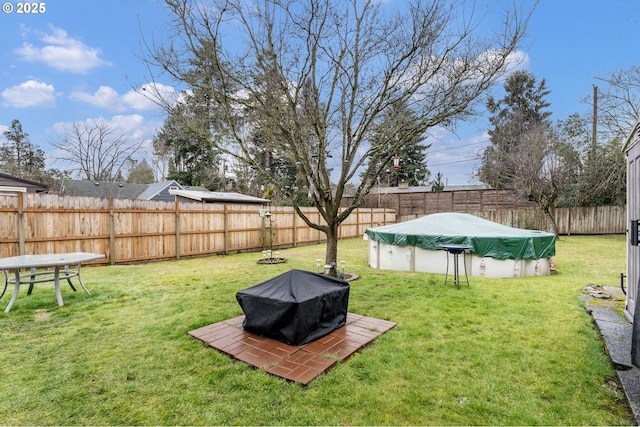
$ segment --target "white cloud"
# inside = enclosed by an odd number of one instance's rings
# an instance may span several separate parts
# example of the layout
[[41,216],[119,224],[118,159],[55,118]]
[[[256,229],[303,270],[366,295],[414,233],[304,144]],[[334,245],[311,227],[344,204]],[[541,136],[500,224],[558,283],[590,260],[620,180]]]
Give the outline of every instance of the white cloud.
[[126,93],[122,95],[122,102],[131,108],[138,111],[151,110],[159,108],[154,102],[147,98],[146,98],[144,94],[139,91],[130,90]]
[[4,90],[1,95],[4,100],[3,105],[17,108],[38,107],[54,107],[56,102],[57,95],[54,86],[49,84],[33,80],[29,80],[18,85],[10,87]]
[[22,47],[16,50],[17,54],[27,61],[35,61],[42,62],[55,69],[62,71],[66,71],[83,74],[90,70],[102,66],[109,64],[100,58],[101,50],[97,48],[93,48],[86,45],[82,42],[72,38],[62,29],[51,26],[51,32],[41,35],[40,40],[45,44],[39,47],[27,42],[24,43]]
[[[470,64],[473,68],[471,73],[467,76],[481,81],[486,75],[486,70],[493,70],[501,59],[504,53],[500,51],[491,49],[483,52]],[[508,54],[504,60],[504,65],[501,72],[497,77],[496,81],[504,81],[508,75],[519,70],[527,70],[529,67],[529,57],[527,53],[523,51],[517,50]],[[454,59],[451,64],[453,66],[466,68],[467,66],[464,62]],[[448,78],[445,75],[442,80],[446,83]]]
[[128,135],[131,140],[143,140],[149,135],[145,135],[146,131],[145,120],[143,116],[136,114],[131,115],[119,115],[113,116],[109,123],[115,128],[120,130],[124,134]]
[[[530,61],[529,54],[521,50],[517,50],[507,56],[504,73],[501,76],[500,81],[505,80],[508,75],[516,71],[524,71],[529,69]],[[488,57],[494,56],[496,52],[489,51],[486,55]]]
[[125,109],[117,92],[109,86],[100,86],[98,90],[92,94],[80,91],[73,91],[70,96],[70,99],[79,101],[90,104],[97,107],[104,108],[110,111],[124,111]]
[[158,83],[149,83],[144,85],[138,90],[132,90],[123,95],[123,98],[127,105],[134,109],[139,111],[148,110],[156,110],[161,108],[161,105],[171,106],[175,105],[178,95],[174,87]]
[[115,112],[124,112],[129,110],[142,111],[150,111],[162,109],[158,103],[168,102],[170,106],[175,102],[176,94],[175,89],[170,86],[159,84],[146,84],[137,90],[131,90],[122,95],[118,94],[113,88],[106,86],[102,86],[93,94],[81,91],[75,91],[71,93],[70,99],[87,103],[100,108]]

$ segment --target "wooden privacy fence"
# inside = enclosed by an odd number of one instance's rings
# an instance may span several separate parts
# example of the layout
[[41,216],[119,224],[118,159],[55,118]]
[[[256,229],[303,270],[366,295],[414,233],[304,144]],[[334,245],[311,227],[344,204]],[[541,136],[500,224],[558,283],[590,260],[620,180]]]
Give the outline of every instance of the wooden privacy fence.
[[[555,219],[559,234],[564,235],[579,234],[586,235],[609,234],[625,234],[627,229],[626,208],[618,206],[600,206],[593,207],[559,208],[555,210]],[[502,224],[513,227],[536,230],[551,231],[551,225],[549,219],[538,209],[515,209],[504,210],[470,211],[465,212]],[[409,220],[423,215],[415,215],[401,217],[398,222]]]
[[[107,258],[103,263],[126,263],[248,251],[257,251],[270,247],[283,248],[325,241],[324,234],[307,226],[291,207],[272,207],[270,217],[261,217],[257,205],[187,202],[167,202],[63,196],[51,194],[20,193],[16,196],[0,196],[0,258],[24,254],[73,252],[91,252],[105,254]],[[362,236],[368,227],[395,222],[395,211],[387,209],[361,208],[355,210],[339,228],[339,238]],[[321,220],[316,208],[303,208],[303,212],[316,222]]]
[[[0,196],[0,258],[23,254],[73,252],[79,251],[101,253],[107,256],[105,263],[126,263],[248,251],[259,251],[272,246],[276,249],[324,242],[324,234],[307,226],[291,207],[271,207],[271,217],[259,217],[259,206],[236,204],[206,204],[194,202],[166,202],[62,196],[46,194],[21,193],[17,196]],[[625,234],[627,228],[626,207],[596,207],[556,209],[555,216],[559,234]],[[384,208],[361,208],[355,210],[339,228],[339,238],[361,237],[367,227],[396,223],[396,211]],[[519,228],[551,230],[548,219],[538,210],[528,209],[466,211],[472,214],[503,224]],[[304,213],[316,221],[320,221],[319,213],[313,208],[303,208]],[[403,215],[402,222],[422,215]]]
[[[418,188],[410,187],[405,189],[399,188],[384,189],[380,192],[368,195],[364,206],[393,209],[396,213],[398,223],[429,214],[443,212],[457,212],[473,214],[498,223],[514,227],[550,231],[551,224],[535,203],[524,199],[514,190],[472,189],[435,192],[422,190]],[[559,234],[565,235],[576,234],[624,234],[627,228],[626,219],[626,207],[614,206],[559,208],[555,210],[555,219]]]
[[[554,213],[559,235],[589,235],[612,234],[626,234],[626,207],[614,206],[599,206],[592,207],[557,208]],[[489,211],[477,214],[495,222],[514,227],[538,230],[551,231],[551,224],[547,217],[539,210],[527,209],[513,211]]]
[[[404,188],[391,187],[380,189],[374,189],[366,198],[362,207],[393,209],[396,213],[399,221],[438,212],[479,212],[513,210],[536,208],[536,204],[521,197],[513,190],[476,189],[443,191],[427,191],[422,187],[412,187]],[[353,199],[347,197],[343,199],[343,205],[349,205]]]

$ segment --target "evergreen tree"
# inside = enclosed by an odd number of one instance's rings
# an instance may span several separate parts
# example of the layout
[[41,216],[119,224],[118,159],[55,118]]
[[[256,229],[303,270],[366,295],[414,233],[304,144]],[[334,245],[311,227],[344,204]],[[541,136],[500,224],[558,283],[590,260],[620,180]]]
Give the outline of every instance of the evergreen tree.
[[549,119],[551,113],[543,110],[550,105],[544,98],[549,93],[544,79],[538,84],[534,75],[525,71],[519,71],[510,75],[504,84],[505,96],[498,101],[490,98],[487,106],[492,115],[490,121],[494,127],[489,132],[492,145],[485,150],[483,162],[478,174],[482,181],[497,189],[514,189],[523,197],[536,203],[545,214],[556,232],[554,212],[556,205],[563,200],[575,184],[579,170],[579,154],[573,141],[563,127],[555,128]]
[[30,143],[28,134],[23,131],[20,121],[16,119],[12,121],[11,127],[3,133],[8,142],[0,145],[0,170],[11,175],[46,185],[50,191],[54,193],[60,191],[63,179],[71,177],[70,171],[66,170],[62,171],[54,168],[45,169],[45,163],[44,152],[39,148]]
[[[283,148],[281,143],[286,137],[279,126],[274,126],[273,117],[265,116],[261,110],[252,106],[248,110],[247,119],[251,122],[248,152],[256,163],[251,166],[251,174],[246,174],[246,168],[239,167],[237,175],[243,179],[251,178],[248,182],[238,182],[238,188],[249,188],[249,193],[263,198],[268,191],[269,197],[275,204],[305,206],[312,206],[312,201],[308,198],[309,190],[304,177],[297,168],[297,162],[291,152]],[[299,115],[306,116],[317,113],[313,107],[318,102],[318,95],[311,81],[306,79],[301,88]],[[295,130],[306,149],[313,156],[318,150],[319,145],[313,136],[313,131],[304,126],[298,126]],[[273,109],[276,115],[283,114],[279,120],[286,121],[287,117],[281,112],[286,110],[285,101],[279,98],[271,98],[270,103],[274,106],[281,106]],[[254,173],[257,169],[267,173]]]
[[29,135],[23,131],[21,123],[18,119],[13,120],[9,129],[2,133],[8,141],[0,146],[0,169],[11,175],[25,179],[38,182],[43,182],[45,175],[45,167],[44,152],[29,141]]
[[127,179],[127,183],[146,184],[150,184],[155,182],[153,170],[146,160],[144,159],[138,162],[139,161],[132,160],[132,164],[129,171],[129,175]]
[[433,181],[431,183],[431,191],[443,191],[445,186],[443,180],[443,176],[441,172],[438,172],[435,177]]
[[175,105],[165,122],[161,131],[156,134],[154,144],[156,152],[164,154],[168,151],[172,155],[169,163],[167,179],[176,181],[183,185],[194,186],[204,186],[211,190],[223,190],[223,178],[220,172],[221,164],[219,154],[214,151],[210,140],[211,136],[207,119],[202,117],[202,110],[193,107],[199,102],[195,99],[189,99],[187,103]]
[[[373,129],[371,136],[372,149],[378,152],[387,152],[386,156],[376,159],[382,168],[384,163],[387,167],[379,174],[380,183],[396,187],[402,182],[406,182],[411,186],[423,185],[430,178],[430,172],[426,165],[426,152],[431,145],[423,143],[423,135],[417,128],[417,119],[412,111],[407,106],[405,102],[394,106],[383,114],[380,121]],[[393,168],[393,158],[398,156],[399,168]],[[401,140],[407,141],[403,144],[397,144]],[[399,147],[395,150],[389,150],[393,146]]]
[[513,188],[519,166],[513,159],[522,160],[518,154],[523,150],[522,144],[527,144],[527,134],[533,130],[537,133],[544,133],[550,126],[549,117],[551,113],[543,110],[550,105],[544,98],[550,93],[544,79],[537,83],[535,76],[527,71],[517,71],[508,76],[504,85],[505,96],[500,101],[490,97],[487,104],[488,111],[493,115],[489,119],[493,127],[489,132],[491,144],[484,152],[481,166],[478,172],[479,179],[493,188],[500,189]]

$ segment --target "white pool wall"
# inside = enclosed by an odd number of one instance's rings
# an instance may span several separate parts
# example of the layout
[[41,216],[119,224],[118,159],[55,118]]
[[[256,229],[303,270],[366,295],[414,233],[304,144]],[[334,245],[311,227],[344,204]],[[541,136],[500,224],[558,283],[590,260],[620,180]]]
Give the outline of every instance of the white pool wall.
[[[447,255],[449,258],[449,274],[453,274],[454,264],[454,257],[445,250],[428,250],[413,246],[397,246],[369,239],[369,267],[386,270],[425,272],[439,274],[447,274]],[[480,257],[473,253],[458,256],[459,272],[462,276],[465,265],[468,276],[499,278],[516,277],[545,276],[550,274],[550,258],[532,259],[514,259],[500,260],[490,257]]]

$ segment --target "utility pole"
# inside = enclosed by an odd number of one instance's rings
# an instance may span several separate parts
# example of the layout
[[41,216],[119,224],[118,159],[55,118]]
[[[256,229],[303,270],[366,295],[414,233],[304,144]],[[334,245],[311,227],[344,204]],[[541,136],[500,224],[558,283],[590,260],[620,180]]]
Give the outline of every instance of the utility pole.
[[593,85],[593,103],[592,126],[592,142],[593,146],[597,146],[597,113],[598,115],[597,109],[598,91],[598,87],[595,85]]

